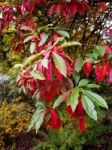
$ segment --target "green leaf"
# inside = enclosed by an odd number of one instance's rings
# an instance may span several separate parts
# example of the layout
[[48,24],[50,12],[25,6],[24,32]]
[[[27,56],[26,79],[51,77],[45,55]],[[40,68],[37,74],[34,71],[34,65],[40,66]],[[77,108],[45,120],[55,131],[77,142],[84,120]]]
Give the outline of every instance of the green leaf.
[[89,55],[89,59],[88,57],[84,62],[84,63],[87,62],[95,62],[96,60],[92,55],[92,53],[90,57]]
[[67,42],[61,45],[61,47],[64,47],[62,48],[66,47],[77,46],[75,45],[81,46],[81,43],[73,41],[69,42]]
[[72,109],[73,113],[75,111],[76,107],[78,104],[79,92],[79,88],[77,87],[75,88],[74,88],[67,102],[67,105],[70,105]]
[[49,34],[45,33],[44,34],[44,35],[41,40],[39,44],[39,46],[41,46],[47,41]]
[[56,38],[56,43],[64,41],[66,39],[63,37],[60,37]]
[[40,108],[45,109],[45,107],[44,103],[37,100],[36,104],[35,102],[36,107]]
[[31,56],[27,58],[23,63],[22,68],[23,68],[31,63],[31,62],[33,58],[33,56]]
[[70,36],[68,32],[63,30],[57,30],[56,32],[60,34],[65,37],[70,38]]
[[3,19],[3,14],[0,10],[0,19]]
[[63,58],[57,54],[55,53],[53,53],[53,59],[56,67],[61,74],[65,77],[67,76],[67,71],[65,62]]
[[24,43],[28,42],[29,41],[33,38],[33,36],[29,36],[25,38]]
[[26,30],[30,31],[34,30],[30,27],[26,26],[22,26],[21,29],[21,30],[25,30],[26,32]]
[[99,56],[103,56],[105,54],[106,50],[103,46],[97,46],[99,45],[95,46],[95,48],[93,50],[93,55],[96,60]]
[[99,55],[103,56],[105,54],[106,50],[104,47],[104,46],[97,45],[96,48],[97,52],[98,50]]
[[31,71],[30,73],[32,76],[33,77],[36,79],[43,80],[45,80],[45,78],[43,74],[41,72],[37,71]]
[[79,73],[81,70],[83,66],[83,60],[81,56],[76,62],[75,67],[76,67],[76,71]]
[[106,108],[107,110],[108,107],[106,101],[99,95],[93,92],[85,90],[85,95],[88,97],[97,104],[102,107]]
[[39,113],[41,114],[39,115],[37,120],[36,121],[35,125],[36,131],[36,135],[43,122],[44,118],[44,112],[41,112],[43,113]]
[[62,121],[65,121],[65,119],[64,115],[61,110],[57,110],[57,113],[59,117]]
[[22,67],[22,64],[16,64],[15,63],[14,68],[17,68]]
[[66,96],[67,96],[68,92],[67,92],[63,94],[58,97],[55,101],[53,105],[53,108],[55,108],[59,106],[63,101]]
[[39,100],[40,96],[40,94],[38,90],[37,89],[32,97],[33,100],[35,97],[35,100],[36,98],[35,103],[36,108],[38,106],[36,105]]
[[31,129],[35,124],[39,116],[43,111],[44,109],[40,107],[38,108],[37,109],[33,115],[31,120],[30,123],[28,130],[28,133]]
[[92,55],[93,53],[93,63],[95,58],[95,61],[99,56],[99,54],[97,50],[95,49],[94,48]]
[[43,53],[43,51],[40,51],[42,52],[32,55],[25,60],[23,64],[21,69],[22,69],[26,66],[30,64],[36,59],[37,60]]
[[48,68],[48,59],[46,58],[44,58],[41,63],[47,70]]
[[109,52],[108,59],[112,59],[112,51],[110,54]]
[[76,73],[72,73],[72,75],[77,85],[78,81],[79,83],[80,78],[80,74],[79,74],[75,72]]
[[94,108],[94,104],[93,103],[88,97],[83,95],[82,98],[82,100],[83,106],[85,110],[89,117],[95,120],[97,120],[97,113],[95,109]]
[[32,55],[36,49],[36,42],[32,42],[30,46],[30,51]]
[[90,88],[99,88],[101,87],[97,84],[87,84],[87,86],[85,87]]
[[89,82],[87,79],[83,79],[79,82],[78,86],[81,87],[83,87],[87,85]]

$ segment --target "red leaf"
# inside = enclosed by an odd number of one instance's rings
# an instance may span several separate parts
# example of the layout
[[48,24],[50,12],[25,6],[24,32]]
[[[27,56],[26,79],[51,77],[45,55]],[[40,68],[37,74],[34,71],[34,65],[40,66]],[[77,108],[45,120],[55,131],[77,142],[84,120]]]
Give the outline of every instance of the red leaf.
[[77,12],[80,14],[84,13],[83,12],[83,6],[79,3],[77,3],[78,7],[77,8]]
[[38,87],[40,94],[40,95],[43,100],[47,100],[49,103],[52,102],[53,98],[59,95],[59,82],[56,81],[58,80],[52,80],[54,81],[48,80],[44,80],[46,81],[38,81]]
[[30,79],[29,83],[29,87],[32,93],[33,95],[34,93],[34,85],[35,87],[34,83],[34,79]]
[[79,124],[80,132],[84,132],[86,129],[86,124],[85,117],[83,117],[79,119]]
[[68,62],[65,60],[65,62],[67,70],[67,74],[70,76],[72,72],[72,69]]
[[62,126],[62,122],[58,116],[56,111],[54,109],[50,109],[50,112],[51,116],[49,122],[50,127],[56,129],[60,128]]
[[13,50],[18,53],[22,52],[23,50],[24,52],[24,44],[19,44],[15,43],[14,47],[13,45]]
[[107,75],[109,71],[110,67],[110,65],[109,64],[105,64],[103,70],[103,76],[104,78],[106,74]]
[[63,80],[63,75],[61,74],[60,73],[56,67],[55,68],[55,73],[58,80],[61,81]]
[[105,76],[108,74],[110,66],[109,64],[104,64],[102,67],[99,63],[98,65],[97,63],[95,72],[96,74],[98,83],[101,83]]
[[74,59],[72,65],[73,70],[76,72],[76,65],[77,59]]
[[49,103],[52,102],[53,98],[53,92],[51,88],[49,91],[50,92],[45,93],[48,94],[46,96],[47,100]]
[[66,8],[63,10],[63,14],[65,21],[68,21],[70,17],[70,14],[68,13],[69,11],[70,10]]
[[54,51],[52,52],[61,53],[64,51],[64,47],[63,49],[59,43],[55,45],[52,50]]
[[56,14],[59,15],[60,15],[63,5],[64,4],[60,3],[56,6]]
[[109,45],[105,45],[104,48],[105,48],[107,53],[111,53],[112,51]]
[[23,13],[21,9],[21,5],[17,5],[19,6],[16,6],[17,11],[21,16]]
[[52,62],[50,60],[48,63],[48,68],[46,73],[46,77],[48,80],[52,80],[52,68],[53,70],[52,66]]
[[103,71],[104,67],[99,65],[98,63],[96,66],[96,67],[95,71],[98,83],[101,83],[104,77],[103,75]]
[[64,53],[60,53],[60,57],[61,56],[66,59],[67,59],[72,62],[73,62],[72,58],[66,54]]
[[77,114],[79,118],[82,117],[86,116],[85,115],[85,111],[83,107],[82,100],[83,99],[79,98],[79,102],[77,106]]
[[89,74],[90,75],[92,68],[92,62],[85,62],[84,65],[84,69],[83,67],[84,72],[88,78]]
[[79,102],[77,106],[77,110],[75,111],[77,111],[77,115],[79,119],[79,127],[81,132],[85,131],[86,127],[85,124],[86,126],[85,119],[85,111],[83,107],[82,100],[80,97]]
[[53,4],[50,8],[48,12],[48,14],[50,17],[53,13],[55,8],[55,4]]
[[62,35],[58,33],[57,33],[53,34],[52,38],[53,36],[53,41],[55,41],[60,37],[62,37]]
[[39,4],[40,4],[40,0],[36,0],[36,3]]
[[79,98],[79,102],[77,106],[75,111],[73,112],[70,105],[68,106],[67,107],[68,114],[73,118],[75,119],[76,118],[80,119],[79,120],[79,128],[81,132],[85,131],[86,127],[85,116],[85,110],[84,110],[81,98]]
[[76,113],[72,111],[70,104],[68,107],[67,105],[67,111],[70,116],[75,119],[76,117],[77,119],[77,117]]
[[73,2],[73,4],[72,2],[69,9],[71,10],[74,15],[76,14],[77,10],[77,2]]
[[109,86],[112,82],[112,67],[110,66],[107,78],[107,83]]
[[99,5],[99,10],[104,10],[108,7],[105,2],[100,2]]
[[[23,14],[24,14],[26,10],[30,12],[32,12],[34,9],[34,3],[30,0],[25,1],[27,0],[25,0],[22,2],[21,9],[23,12]],[[23,9],[24,10],[22,10],[22,9]]]
[[32,12],[34,9],[34,3],[30,0],[25,1],[26,3],[26,7],[27,11]]
[[37,71],[42,72],[43,72],[43,65],[40,63],[38,66],[38,67]]
[[25,14],[26,10],[26,6],[24,5],[26,5],[24,1],[23,1],[20,7],[20,11],[22,14],[23,16]]
[[89,11],[91,10],[90,6],[85,2],[82,2],[82,7],[83,5],[84,10]]

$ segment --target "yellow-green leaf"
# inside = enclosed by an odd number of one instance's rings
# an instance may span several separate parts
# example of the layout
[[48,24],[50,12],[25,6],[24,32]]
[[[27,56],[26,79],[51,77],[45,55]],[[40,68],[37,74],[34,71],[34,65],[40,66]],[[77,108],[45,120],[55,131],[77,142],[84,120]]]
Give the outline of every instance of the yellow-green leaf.
[[56,67],[61,74],[65,77],[67,76],[67,70],[65,62],[63,58],[56,53],[53,53],[53,59]]
[[43,80],[45,80],[45,78],[43,74],[41,72],[37,71],[31,71],[30,73],[32,76],[33,77],[36,79]]
[[76,107],[78,104],[79,92],[79,88],[77,87],[75,88],[74,88],[67,102],[67,105],[70,105],[72,109],[73,113],[75,111]]
[[106,101],[99,95],[93,92],[85,90],[85,95],[88,97],[97,104],[102,107],[106,108],[107,110],[108,107]]
[[82,99],[83,106],[85,110],[89,117],[95,120],[97,120],[97,113],[94,107],[94,106],[93,102],[86,96],[84,95],[83,94]]

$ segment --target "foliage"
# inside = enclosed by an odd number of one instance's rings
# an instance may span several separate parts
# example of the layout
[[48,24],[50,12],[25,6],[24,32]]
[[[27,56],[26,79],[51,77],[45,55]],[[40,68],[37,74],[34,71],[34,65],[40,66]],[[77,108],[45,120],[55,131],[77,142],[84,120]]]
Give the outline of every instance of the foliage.
[[97,93],[97,89],[99,89],[103,82],[110,87],[112,83],[112,69],[111,58],[112,52],[111,45],[107,44],[102,37],[105,31],[105,19],[111,17],[111,2],[107,3],[92,3],[88,1],[71,0],[67,1],[33,0],[26,0],[16,2],[14,1],[8,1],[0,3],[1,21],[0,27],[2,47],[1,54],[1,59],[7,58],[11,69],[18,68],[15,72],[11,72],[12,76],[18,74],[16,85],[19,87],[19,91],[30,95],[36,102],[37,109],[32,117],[29,129],[35,127],[37,133],[41,126],[48,129],[50,127],[56,129],[61,128],[64,123],[71,121],[78,120],[78,125],[81,132],[84,132],[87,127],[86,120],[88,116],[95,120],[97,120],[98,111],[100,107],[108,108],[106,101]]
[[99,116],[97,123],[96,123],[91,119],[88,116],[87,120],[88,130],[82,133],[78,132],[77,128],[74,128],[77,126],[77,122],[75,120],[73,123],[69,122],[66,124],[64,124],[64,126],[58,130],[48,129],[49,130],[42,129],[44,130],[39,130],[38,135],[39,136],[38,139],[34,138],[34,146],[33,150],[45,150],[49,149],[58,150],[67,150],[71,149],[76,150],[83,150],[88,149],[86,150],[93,149],[91,150],[98,149],[111,149],[112,145],[112,141],[111,139],[112,135],[111,130],[112,132],[112,119],[111,115],[112,111],[111,107],[112,101],[111,102],[108,96],[108,100],[110,108],[108,111],[103,111],[99,112]]
[[76,130],[74,128],[70,123],[66,127],[62,128],[57,131],[50,129],[46,132],[39,131],[39,133],[38,133],[42,139],[43,140],[39,139],[38,140],[36,139],[34,140],[34,144],[37,146],[34,146],[33,150],[48,150],[46,149],[55,150],[69,150],[71,149],[76,150],[93,149],[111,149],[112,144],[111,143],[111,138],[110,138],[112,135],[111,136],[112,124],[112,120],[104,121],[104,119],[99,121],[96,124],[92,123],[91,122],[92,126],[89,124],[90,125],[88,129],[85,133],[81,134]]
[[[0,129],[1,137],[0,142],[2,142],[4,141],[2,140],[5,139],[5,135],[9,136],[11,139],[11,137],[15,137],[19,134],[21,133],[25,133],[27,130],[31,116],[31,114],[32,110],[33,110],[31,106],[23,102],[16,103],[18,102],[12,103],[8,103],[5,101],[0,104]],[[3,143],[1,143],[0,146],[0,147],[3,146]]]
[[82,147],[85,143],[86,142],[83,136],[81,136],[77,130],[75,130],[73,126],[69,123],[70,124],[63,128],[61,128],[57,131],[56,129],[56,131],[52,129],[49,129],[47,133],[43,132],[40,131],[38,134],[43,135],[43,139],[44,139],[43,141],[39,140],[36,140],[35,142],[37,146],[32,149],[34,150],[44,150],[42,149],[48,150],[46,149],[53,150],[51,149],[56,150],[67,150],[72,149],[77,150],[75,149],[80,150],[81,150]]
[[[3,102],[2,107],[0,109],[0,113],[1,119],[0,117],[1,122],[0,120],[1,123],[0,128],[2,128],[6,131],[5,132],[13,135],[16,131],[16,133],[23,131],[25,131],[26,130],[28,125],[28,121],[30,120],[30,115],[31,117],[30,113],[26,113],[27,111],[28,110],[29,112],[31,108],[24,103],[16,104],[17,103],[13,104],[8,104],[7,102]],[[26,110],[26,112],[24,111]]]

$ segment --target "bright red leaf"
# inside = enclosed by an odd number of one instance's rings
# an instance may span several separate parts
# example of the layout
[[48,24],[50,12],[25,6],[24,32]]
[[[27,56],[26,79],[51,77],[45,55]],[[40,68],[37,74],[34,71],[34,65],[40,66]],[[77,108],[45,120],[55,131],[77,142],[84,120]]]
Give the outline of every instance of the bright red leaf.
[[56,129],[60,128],[62,126],[62,122],[60,118],[58,116],[56,110],[52,109],[50,109],[50,114],[51,116],[48,124],[49,124],[51,128]]
[[85,111],[82,103],[82,99],[80,98],[79,97],[79,101],[75,111],[73,112],[71,108],[71,106],[67,106],[67,110],[69,115],[73,118],[76,119],[74,118],[78,118],[79,122],[79,128],[81,132],[85,131],[86,127],[86,125],[85,121],[86,123],[85,118]]
[[84,65],[84,69],[83,67],[84,72],[88,78],[89,74],[90,75],[92,68],[92,62],[85,62]]
[[97,63],[95,71],[98,83],[101,83],[104,77],[103,72],[104,67],[98,64]]

